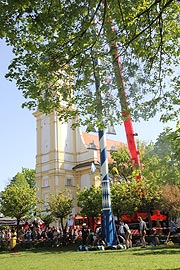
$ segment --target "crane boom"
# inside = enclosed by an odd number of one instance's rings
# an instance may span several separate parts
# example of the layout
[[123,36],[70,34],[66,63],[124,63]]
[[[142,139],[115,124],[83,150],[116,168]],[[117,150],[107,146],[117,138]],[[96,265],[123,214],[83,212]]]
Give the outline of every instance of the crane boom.
[[112,51],[112,55],[116,80],[116,81],[118,85],[118,94],[120,98],[120,101],[122,112],[123,121],[129,150],[131,162],[133,166],[133,169],[138,171],[136,178],[138,181],[141,177],[140,172],[140,153],[138,149],[137,148],[135,137],[138,134],[134,133],[131,116],[128,109],[128,103],[126,95],[125,86],[124,82],[122,69],[121,65],[120,58],[118,51],[118,47],[117,42],[114,42],[113,46],[111,47]]

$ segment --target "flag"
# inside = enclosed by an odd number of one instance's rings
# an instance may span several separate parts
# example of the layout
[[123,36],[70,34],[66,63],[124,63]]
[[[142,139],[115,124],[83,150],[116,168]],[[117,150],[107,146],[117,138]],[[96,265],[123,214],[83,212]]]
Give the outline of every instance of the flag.
[[91,173],[94,173],[96,171],[96,167],[92,161],[91,166]]

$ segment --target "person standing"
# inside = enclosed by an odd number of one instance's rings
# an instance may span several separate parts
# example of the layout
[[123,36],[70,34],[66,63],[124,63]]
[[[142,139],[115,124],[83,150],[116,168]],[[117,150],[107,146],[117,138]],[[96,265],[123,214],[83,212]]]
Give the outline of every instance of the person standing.
[[169,231],[170,235],[172,235],[176,234],[176,224],[172,219],[172,217],[170,217],[169,224]]
[[84,247],[87,243],[87,241],[89,233],[86,223],[83,223],[82,226],[82,244]]
[[138,219],[139,223],[139,227],[140,237],[142,245],[142,248],[145,248],[146,246],[146,239],[145,241],[146,232],[147,228],[145,220],[144,222],[141,216],[139,216]]
[[177,233],[180,233],[180,219],[179,217],[176,221]]
[[132,247],[132,241],[131,237],[132,239],[131,231],[128,225],[129,224],[124,223],[124,221],[122,220],[120,220],[120,225],[119,230],[120,234],[125,240],[125,244],[127,249],[128,248]]

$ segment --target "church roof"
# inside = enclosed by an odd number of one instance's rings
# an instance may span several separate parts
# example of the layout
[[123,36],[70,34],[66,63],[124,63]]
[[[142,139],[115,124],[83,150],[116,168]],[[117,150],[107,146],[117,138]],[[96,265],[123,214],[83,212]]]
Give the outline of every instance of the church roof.
[[[96,153],[94,157],[96,157],[97,158],[92,158],[92,160],[85,161],[78,164],[71,169],[75,170],[80,170],[86,168],[91,167],[91,166],[93,162],[95,166],[98,167],[100,166],[100,156],[99,139],[98,134],[99,133],[95,134],[84,132],[80,133],[82,134],[83,143],[85,147],[88,151],[95,151]],[[116,152],[118,149],[123,148],[128,146],[124,143],[112,139],[106,138],[106,146],[107,152],[108,162],[113,162],[113,160],[110,154],[112,152]]]
[[[88,133],[84,132],[82,132],[83,137],[86,147],[86,148],[94,150],[99,150],[99,140],[98,135]],[[124,143],[114,140],[107,138],[106,139],[106,146],[108,151],[117,151],[119,148],[126,147],[128,146]]]
[[[72,169],[76,169],[74,170],[83,168],[87,167],[91,167],[92,163],[93,162],[83,162],[85,163],[81,163],[72,168]],[[96,166],[100,166],[100,163],[97,161],[93,161],[94,165]]]

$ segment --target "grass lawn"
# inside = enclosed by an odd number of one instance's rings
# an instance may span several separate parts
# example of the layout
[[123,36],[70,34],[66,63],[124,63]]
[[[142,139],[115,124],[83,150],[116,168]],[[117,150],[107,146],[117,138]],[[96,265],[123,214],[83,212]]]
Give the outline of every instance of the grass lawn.
[[77,252],[75,247],[71,251],[68,247],[64,248],[31,250],[27,251],[7,252],[0,252],[0,269],[3,270],[64,270],[89,270],[93,269],[100,270],[141,270],[139,269],[148,270],[180,270],[180,246],[176,247],[159,246],[161,247],[148,247],[145,249],[138,247],[126,250],[116,250],[94,251],[83,251]]

